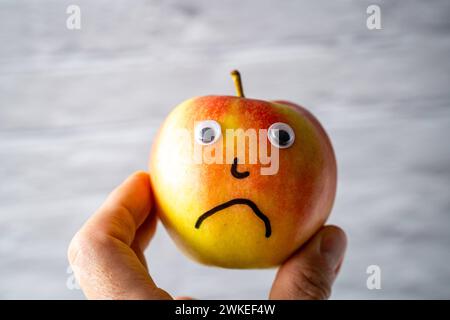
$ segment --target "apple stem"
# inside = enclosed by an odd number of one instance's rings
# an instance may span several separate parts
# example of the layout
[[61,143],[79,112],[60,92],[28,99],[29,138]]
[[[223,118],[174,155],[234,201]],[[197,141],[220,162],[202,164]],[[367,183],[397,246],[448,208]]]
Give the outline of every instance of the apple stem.
[[240,74],[238,70],[233,70],[231,73],[231,75],[233,79],[235,85],[236,93],[238,97],[244,97],[244,95],[242,83]]

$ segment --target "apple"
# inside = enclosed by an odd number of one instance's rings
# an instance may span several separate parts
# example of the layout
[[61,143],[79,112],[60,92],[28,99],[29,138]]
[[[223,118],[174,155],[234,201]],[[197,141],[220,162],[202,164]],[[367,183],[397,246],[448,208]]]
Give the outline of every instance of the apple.
[[[316,118],[301,106],[285,101],[263,101],[244,97],[240,75],[236,70],[231,73],[236,84],[237,96],[209,96],[195,97],[180,104],[169,114],[159,130],[152,148],[149,166],[157,213],[173,240],[187,255],[201,263],[228,268],[265,268],[279,265],[316,233],[329,216],[335,199],[337,174],[336,161],[332,145],[326,133]],[[259,150],[271,148],[267,154],[277,161],[274,172],[262,174],[269,165],[259,158],[251,164],[249,160],[254,152],[249,142],[241,156],[215,162],[193,161],[195,151],[199,146],[219,158],[237,151],[239,146],[229,142],[235,142],[237,136],[227,135],[234,130],[253,130],[264,133],[256,143]]]

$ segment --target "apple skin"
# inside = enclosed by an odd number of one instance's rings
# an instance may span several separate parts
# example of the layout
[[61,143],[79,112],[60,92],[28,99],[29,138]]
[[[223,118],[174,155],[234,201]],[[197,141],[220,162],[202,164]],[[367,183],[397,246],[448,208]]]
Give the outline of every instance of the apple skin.
[[[332,209],[336,191],[337,171],[335,155],[329,138],[317,119],[303,107],[284,101],[271,102],[231,96],[205,96],[190,99],[177,106],[169,115],[161,127],[153,144],[149,166],[157,213],[170,235],[181,250],[200,263],[228,268],[265,268],[280,265],[315,233],[324,224]],[[279,172],[274,175],[260,175],[261,164],[238,164],[239,171],[249,171],[250,175],[244,179],[237,179],[230,174],[231,164],[196,164],[185,160],[192,156],[192,144],[180,142],[172,133],[178,128],[187,128],[193,135],[194,121],[215,120],[221,125],[222,133],[221,139],[226,140],[225,129],[268,129],[272,123],[281,122],[289,124],[295,133],[295,142],[288,148],[279,150]],[[264,225],[247,205],[234,205],[206,219],[198,230],[194,227],[198,217],[208,210],[233,198],[247,198],[253,201],[271,221],[272,235],[266,239]]]

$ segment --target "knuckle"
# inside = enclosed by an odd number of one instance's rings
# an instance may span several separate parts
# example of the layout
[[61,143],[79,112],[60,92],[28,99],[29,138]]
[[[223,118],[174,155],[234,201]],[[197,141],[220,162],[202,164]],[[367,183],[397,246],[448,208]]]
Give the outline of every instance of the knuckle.
[[68,260],[71,265],[83,264],[85,261],[89,261],[91,257],[100,254],[104,252],[108,252],[108,250],[113,244],[111,237],[104,236],[97,234],[93,234],[89,232],[82,232],[78,231],[75,235],[71,241],[68,248]]
[[69,245],[67,253],[69,262],[72,265],[74,265],[81,250],[82,245],[81,244],[82,240],[79,233],[77,233],[72,239]]
[[319,269],[313,268],[303,268],[296,271],[298,272],[294,282],[293,281],[295,291],[297,296],[301,296],[305,299],[318,300],[324,300],[329,298],[331,294],[331,281],[327,273]]

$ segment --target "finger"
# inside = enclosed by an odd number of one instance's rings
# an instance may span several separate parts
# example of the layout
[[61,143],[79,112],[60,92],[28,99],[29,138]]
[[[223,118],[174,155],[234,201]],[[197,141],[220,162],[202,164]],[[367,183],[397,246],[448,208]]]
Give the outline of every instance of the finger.
[[152,207],[152,196],[149,178],[148,174],[144,172],[136,172],[129,177],[111,193],[100,208],[85,224],[82,230],[84,232],[90,232],[99,233],[111,236],[120,240],[129,246],[134,239],[136,231],[149,215]]
[[341,229],[335,226],[326,226],[321,229],[309,242],[292,256],[280,267],[272,287],[270,294],[270,299],[294,299],[298,300],[303,299],[327,299],[331,293],[331,287],[338,272],[344,256],[347,242],[345,234]]
[[102,206],[85,224],[73,239],[69,247],[68,256],[76,277],[86,296],[93,299],[167,299],[171,297],[156,286],[135,251],[130,247],[135,239],[136,232],[143,223],[150,215],[152,203],[151,188],[148,174],[141,172],[137,172],[124,181],[120,186],[113,191]]

